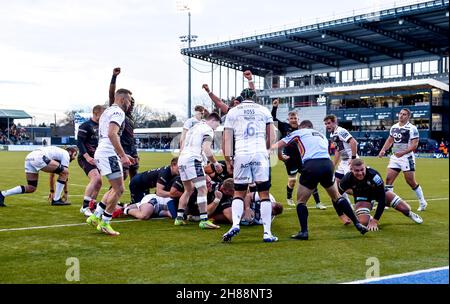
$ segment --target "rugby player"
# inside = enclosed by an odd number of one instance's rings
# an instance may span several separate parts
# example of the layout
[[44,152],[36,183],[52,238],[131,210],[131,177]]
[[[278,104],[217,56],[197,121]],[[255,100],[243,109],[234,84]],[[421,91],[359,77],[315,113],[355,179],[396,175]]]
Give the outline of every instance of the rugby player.
[[199,227],[203,229],[219,228],[208,219],[207,210],[207,193],[206,178],[202,163],[202,153],[204,153],[208,160],[214,164],[215,168],[218,173],[222,172],[222,167],[217,161],[213,154],[211,146],[214,136],[214,131],[220,124],[220,116],[216,113],[211,113],[208,117],[205,122],[200,122],[190,128],[186,135],[186,140],[183,149],[179,155],[178,164],[180,175],[184,188],[184,192],[180,199],[176,218],[174,224],[178,226],[187,224],[184,220],[184,213],[189,199],[196,188],[197,190],[197,203],[200,214],[200,220]]
[[35,192],[37,188],[39,175],[39,171],[58,174],[58,179],[56,183],[56,190],[50,205],[56,206],[69,205],[71,204],[62,200],[61,196],[69,175],[69,171],[68,171],[70,162],[76,158],[78,153],[78,148],[75,146],[70,146],[64,149],[54,146],[45,146],[37,149],[28,154],[25,159],[25,173],[27,182],[27,186],[21,185],[17,186],[8,190],[0,191],[0,206],[5,207],[4,201],[6,197],[21,194]]
[[[353,137],[346,129],[339,126],[338,125],[337,117],[332,114],[326,116],[323,121],[328,132],[330,132],[330,137],[336,148],[333,163],[335,170],[335,174],[336,182],[338,185],[343,176],[350,171],[350,167],[351,161],[358,157],[357,152],[358,143]],[[345,225],[350,224],[350,219],[340,210],[334,206],[336,211],[338,215],[341,220]],[[347,199],[348,199],[346,192],[342,195]]]
[[261,199],[261,217],[264,229],[263,242],[275,242],[279,239],[271,233],[271,224],[272,206],[269,198],[270,182],[270,169],[269,150],[271,145],[275,140],[275,130],[272,117],[268,109],[254,102],[256,98],[256,92],[251,89],[244,89],[241,95],[244,99],[242,103],[235,107],[229,110],[224,127],[223,143],[222,148],[227,165],[228,172],[233,172],[235,193],[232,204],[232,210],[233,224],[229,231],[222,236],[223,242],[230,242],[232,238],[240,232],[240,224],[244,210],[244,201],[249,184],[256,183],[256,187]]
[[406,108],[402,108],[398,114],[399,122],[393,125],[390,130],[390,134],[379,153],[379,157],[385,156],[387,150],[392,146],[392,154],[388,165],[386,181],[386,187],[388,191],[393,191],[393,183],[402,170],[405,179],[408,184],[415,193],[419,201],[419,207],[416,211],[425,211],[427,205],[421,186],[416,182],[415,175],[415,159],[414,150],[417,149],[419,141],[419,133],[417,128],[409,122],[411,115],[411,111]]
[[[260,213],[261,200],[259,196],[258,192],[251,192],[249,191],[246,196],[245,200],[244,215],[241,221],[241,225],[262,225]],[[272,222],[275,217],[283,212],[283,205],[277,202],[272,194],[268,194],[272,205]]]
[[328,152],[328,141],[323,134],[313,129],[313,124],[308,120],[303,120],[299,126],[299,130],[295,131],[272,146],[272,149],[281,149],[292,143],[296,143],[300,152],[303,165],[301,174],[299,180],[299,185],[297,191],[297,214],[301,228],[300,232],[291,236],[293,239],[304,240],[308,240],[308,211],[306,204],[312,193],[319,183],[325,188],[334,205],[338,208],[351,219],[355,227],[362,235],[368,231],[366,226],[362,225],[357,218],[354,213],[350,203],[347,199],[339,194],[334,175],[334,168]]
[[95,151],[98,145],[98,132],[99,120],[104,110],[103,105],[95,105],[92,111],[92,118],[80,125],[77,134],[77,146],[80,152],[77,159],[79,165],[89,179],[89,182],[85,189],[83,202],[80,211],[83,214],[88,217],[92,214],[91,208],[96,204],[96,199],[102,185],[102,179],[99,171],[97,168],[94,157]]
[[183,125],[183,128],[180,139],[180,152],[182,151],[185,143],[186,135],[189,129],[191,128],[198,123],[202,121],[202,120],[205,116],[204,115],[206,109],[202,106],[201,105],[197,105],[194,109],[195,114],[190,118],[185,121]]
[[126,154],[120,142],[120,135],[124,127],[125,113],[131,105],[131,91],[124,89],[120,89],[116,91],[114,104],[106,109],[101,116],[99,122],[99,143],[94,155],[97,167],[102,175],[107,177],[111,187],[104,195],[101,202],[97,206],[95,212],[87,219],[87,223],[97,228],[97,230],[109,235],[116,236],[120,234],[111,227],[110,222],[114,211],[118,202],[124,191],[123,166],[128,167],[135,159],[131,156]]
[[156,188],[156,194],[160,197],[170,197],[170,190],[172,182],[175,177],[179,175],[178,164],[178,157],[176,157],[171,160],[171,165],[139,173],[132,178],[129,184],[129,188],[131,196],[131,203],[137,203],[141,201],[144,196],[150,193],[150,189]]
[[144,220],[148,220],[152,217],[165,217],[176,218],[176,210],[174,202],[171,198],[165,197],[161,197],[155,194],[148,194],[143,197],[141,201],[135,204],[131,204],[123,209],[124,214],[132,216],[138,219]]
[[209,218],[215,223],[232,223],[232,212],[231,207],[232,201],[234,194],[234,183],[232,178],[226,178],[223,182],[215,183],[208,183],[208,193],[207,197],[208,201],[207,210]]
[[[289,145],[284,148],[279,155],[279,159],[283,161],[288,175],[288,182],[286,187],[287,193],[287,204],[290,206],[295,206],[292,196],[295,186],[297,174],[301,172],[301,163],[300,154],[296,146],[297,145]],[[274,121],[277,127],[281,134],[281,138],[284,138],[292,132],[298,129],[298,117],[297,112],[293,111],[288,113],[288,117],[289,123],[283,122],[277,119],[277,111],[279,103],[278,99],[275,99],[272,103],[272,109],[271,113]],[[321,210],[325,210],[327,208],[322,204],[321,204],[319,195],[316,188],[313,193],[313,196],[316,204],[316,208]]]
[[[339,191],[341,194],[351,189],[354,197],[355,205],[355,211],[359,221],[364,225],[366,225],[369,231],[374,231],[378,230],[378,225],[384,210],[385,205],[389,205],[414,221],[419,224],[423,222],[422,218],[413,212],[408,204],[391,191],[385,191],[384,183],[380,174],[374,169],[366,166],[362,159],[354,159],[351,165],[351,171],[345,174],[338,185]],[[373,207],[373,201],[379,202],[374,217],[371,217],[370,213]]]
[[[133,97],[131,97],[131,105],[125,112],[125,119],[124,128],[121,134],[120,138],[121,144],[126,154],[132,156],[133,160],[131,164],[123,167],[124,173],[124,180],[126,180],[129,174],[130,179],[137,174],[139,166],[139,157],[137,152],[135,140],[134,136],[134,132],[135,124],[133,116],[133,112],[135,101]],[[113,73],[109,89],[109,103],[110,107],[114,102],[115,98],[115,93],[117,76],[120,74],[121,70],[119,67],[113,69]]]

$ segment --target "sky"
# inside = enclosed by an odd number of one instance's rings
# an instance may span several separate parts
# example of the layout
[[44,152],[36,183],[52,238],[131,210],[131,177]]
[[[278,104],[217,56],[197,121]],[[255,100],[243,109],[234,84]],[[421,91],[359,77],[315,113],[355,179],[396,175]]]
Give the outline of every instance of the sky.
[[[117,66],[122,70],[116,85],[131,90],[136,101],[156,111],[174,113],[181,119],[186,118],[188,73],[187,59],[180,54],[180,49],[186,46],[179,37],[188,33],[188,12],[177,10],[177,3],[188,3],[191,9],[191,34],[199,37],[191,46],[201,45],[328,20],[405,4],[422,1],[362,0],[319,1],[293,0],[269,1],[265,0],[193,0],[189,1],[161,0],[21,0],[14,1],[0,0],[0,14],[2,18],[0,33],[0,108],[24,110],[34,117],[36,123],[59,121],[67,110],[78,109],[89,111],[95,104],[103,104],[108,98],[108,90],[113,68]],[[211,84],[211,64],[193,59],[192,64],[192,104],[205,103],[209,99],[200,86],[204,83]],[[222,68],[222,84],[221,97],[226,98],[234,95],[235,90],[233,85],[228,93],[225,89],[226,69]],[[215,93],[218,86],[218,67],[214,71]],[[230,83],[234,83],[234,70],[230,70]],[[237,82],[241,83],[241,72]]]

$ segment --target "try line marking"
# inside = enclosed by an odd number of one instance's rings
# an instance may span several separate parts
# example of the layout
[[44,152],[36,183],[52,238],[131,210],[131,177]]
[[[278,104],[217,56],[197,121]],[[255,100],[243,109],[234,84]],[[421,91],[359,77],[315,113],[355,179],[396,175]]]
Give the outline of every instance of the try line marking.
[[444,267],[440,267],[427,269],[404,273],[391,275],[380,277],[361,280],[354,281],[350,282],[340,283],[343,284],[362,284],[372,282],[382,281],[384,280],[398,278],[416,275],[417,274],[428,273],[443,270],[449,270],[449,266],[442,266]]

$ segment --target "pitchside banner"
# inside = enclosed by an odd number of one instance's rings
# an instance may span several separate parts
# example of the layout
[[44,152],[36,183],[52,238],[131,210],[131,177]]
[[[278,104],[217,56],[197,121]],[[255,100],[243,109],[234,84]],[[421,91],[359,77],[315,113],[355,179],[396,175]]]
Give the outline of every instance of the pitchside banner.
[[74,116],[75,137],[75,140],[77,140],[78,129],[81,124],[88,120],[92,117],[92,113],[81,112],[77,112]]

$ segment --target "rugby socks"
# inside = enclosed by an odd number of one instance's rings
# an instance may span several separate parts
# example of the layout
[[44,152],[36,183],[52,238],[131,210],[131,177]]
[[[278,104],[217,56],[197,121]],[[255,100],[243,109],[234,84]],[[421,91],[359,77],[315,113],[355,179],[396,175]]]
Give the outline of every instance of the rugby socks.
[[13,195],[25,193],[25,187],[23,186],[18,186],[13,188],[12,188],[8,190],[2,191],[1,190],[1,194],[5,197]]
[[307,232],[308,230],[308,210],[306,204],[302,203],[298,203],[296,207],[297,214],[299,221],[301,229],[301,232]]
[[63,181],[58,179],[56,185],[56,189],[54,199],[54,201],[57,201],[61,199],[61,195],[63,190],[66,183],[66,181]]
[[340,210],[342,210],[345,215],[347,215],[348,219],[349,217],[353,223],[354,224],[360,223],[359,222],[352,208],[350,203],[347,199],[342,196],[336,202],[336,204]]
[[200,213],[200,220],[202,221],[206,221],[208,220],[208,216],[206,210],[207,200],[207,196],[197,196],[197,203]]
[[338,202],[334,202],[333,200],[333,206],[336,212],[339,217],[343,215],[344,213],[340,207],[337,203]]
[[424,197],[422,189],[420,185],[418,184],[415,188],[411,189],[416,193],[416,195],[419,201],[421,201],[421,202],[425,200]]
[[287,193],[287,199],[292,199],[293,193],[294,188],[290,188],[289,186],[286,187]]
[[183,219],[184,219],[184,217],[185,209],[179,208],[177,211],[177,217]]
[[242,198],[236,197],[235,197],[232,202],[232,215],[233,223],[232,227],[235,228],[233,227],[239,228],[239,226],[242,216],[244,209],[244,202]]
[[261,218],[265,234],[272,235],[271,232],[272,212],[272,204],[270,200],[268,199],[263,199],[260,204],[260,208]]
[[103,202],[99,202],[101,203],[98,203],[96,209],[94,213],[97,218],[101,218],[106,208],[106,206]]
[[88,208],[91,200],[92,200],[92,198],[88,196],[84,196],[83,204],[83,208]]
[[316,204],[320,203],[320,198],[318,193],[318,189],[317,188],[315,189],[314,190],[312,194]]
[[104,211],[102,216],[102,220],[105,224],[109,224],[112,218],[112,214],[110,214],[105,211]]

